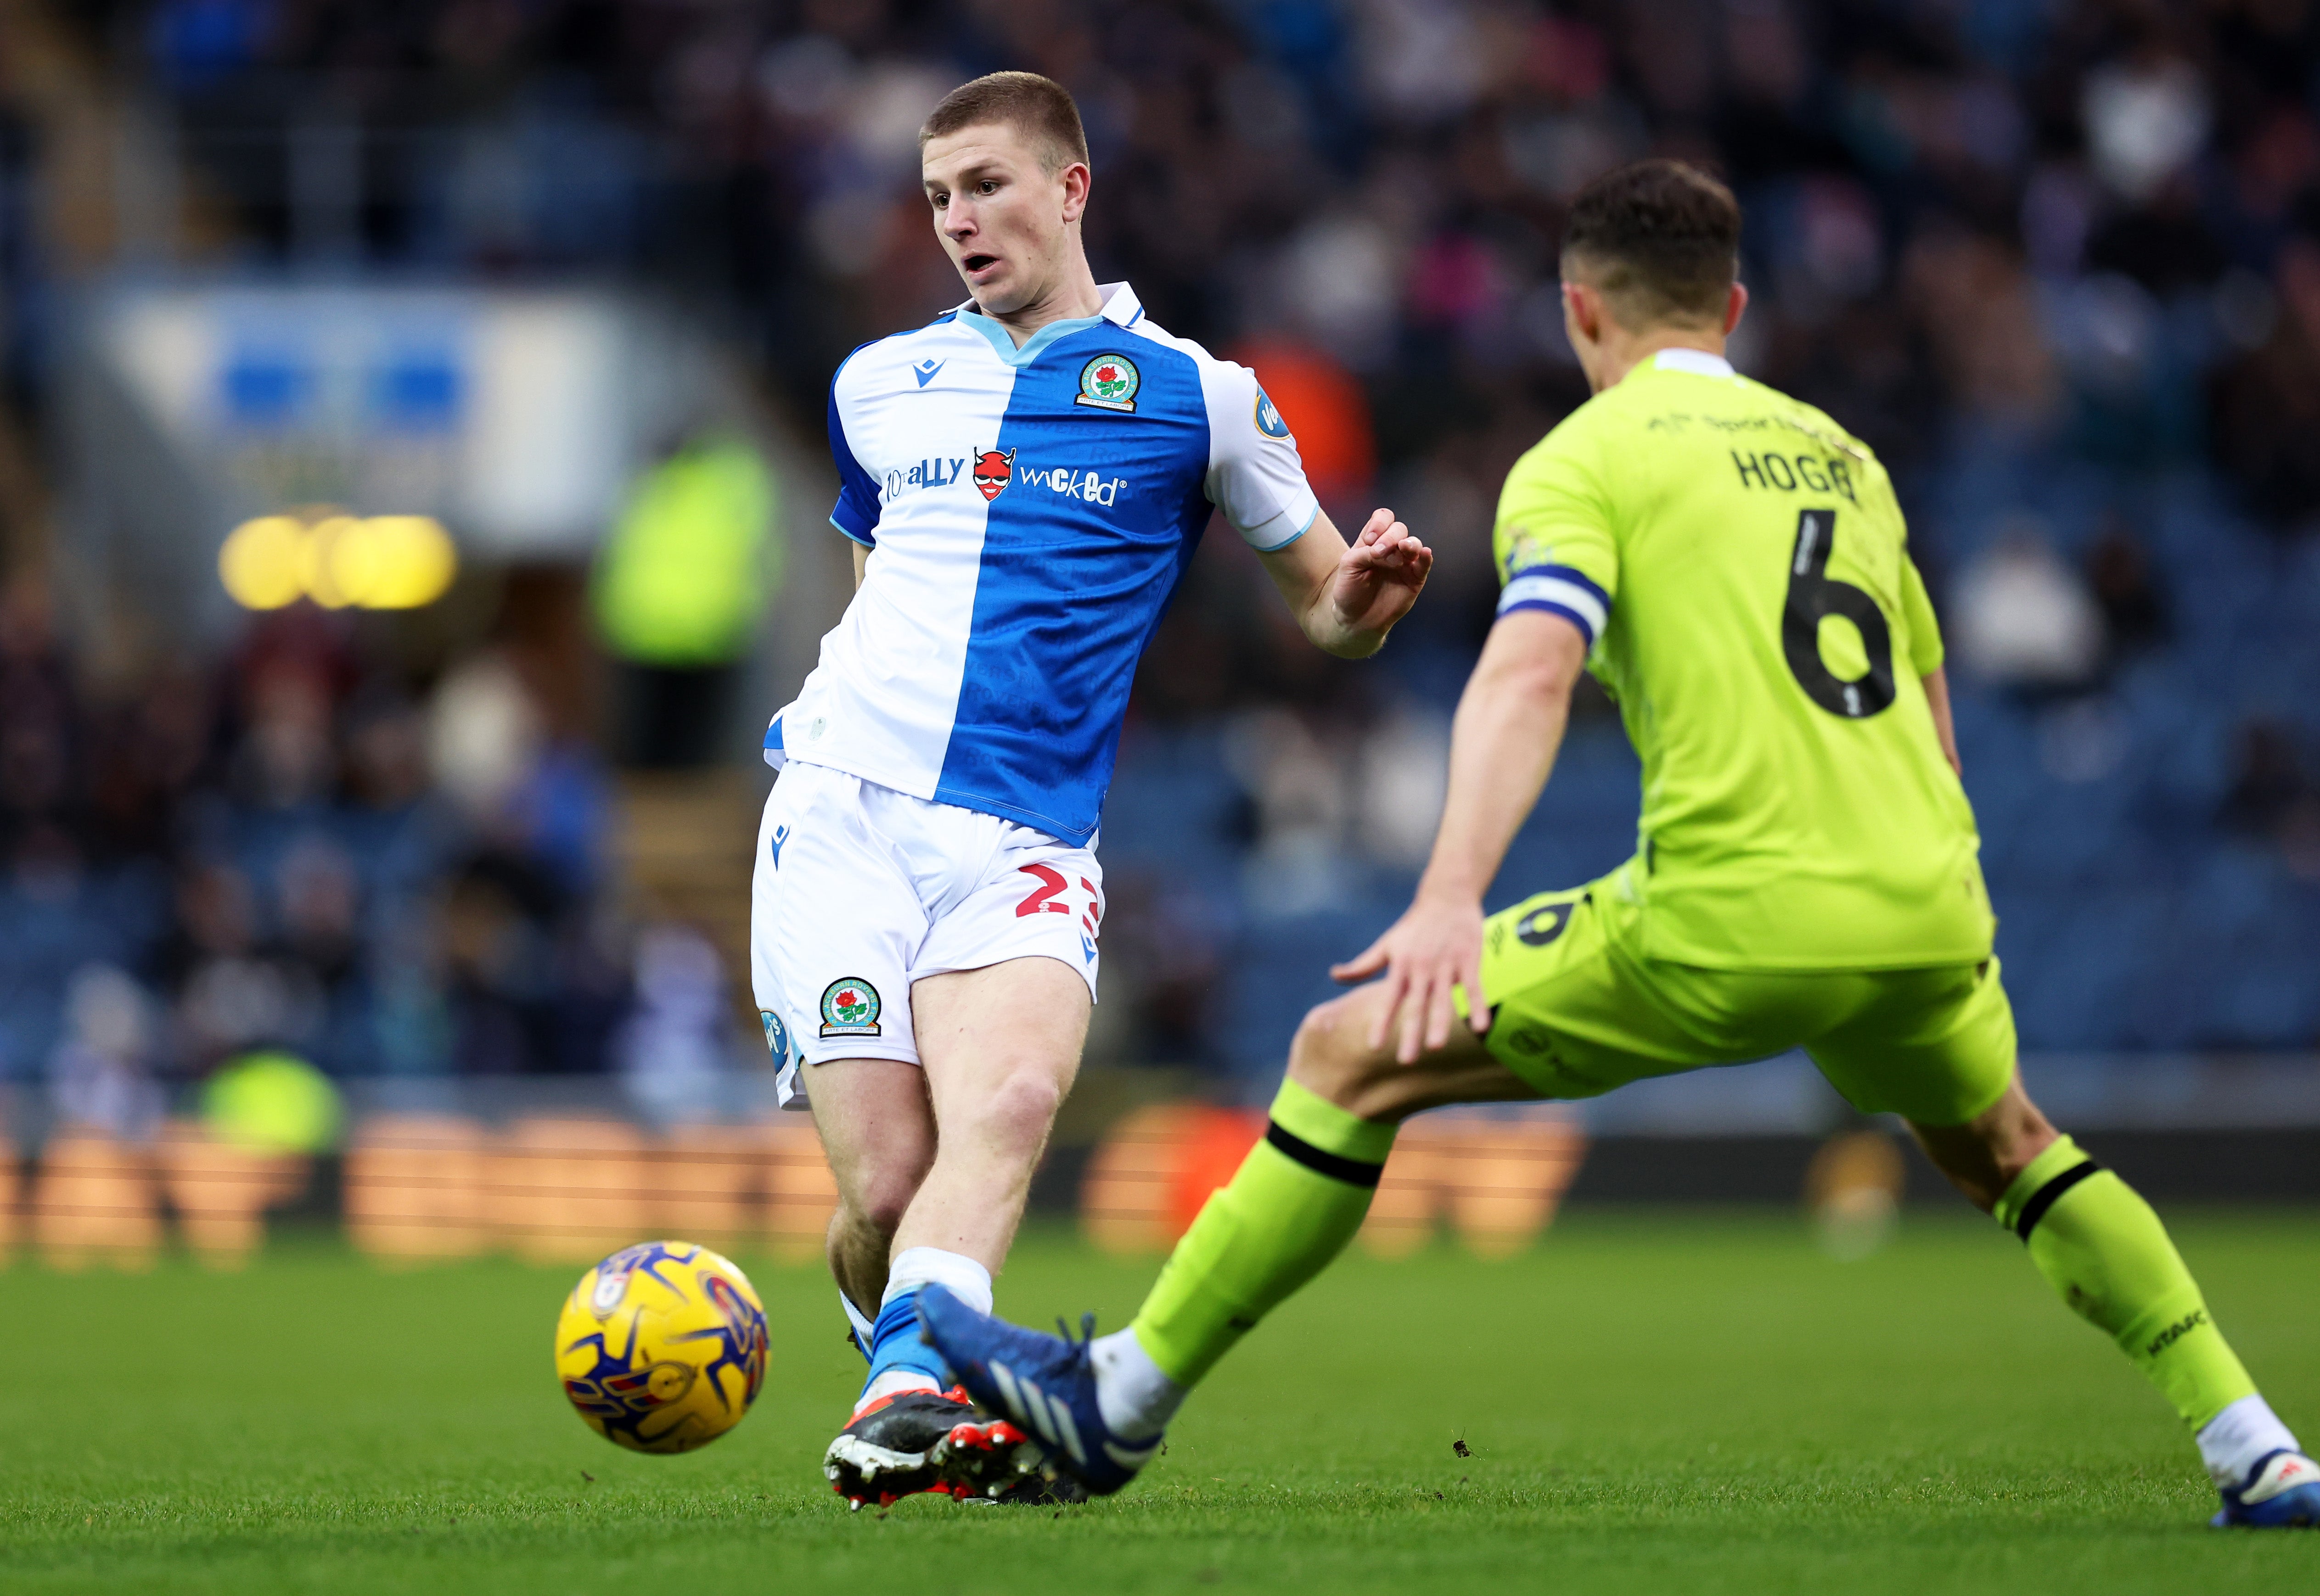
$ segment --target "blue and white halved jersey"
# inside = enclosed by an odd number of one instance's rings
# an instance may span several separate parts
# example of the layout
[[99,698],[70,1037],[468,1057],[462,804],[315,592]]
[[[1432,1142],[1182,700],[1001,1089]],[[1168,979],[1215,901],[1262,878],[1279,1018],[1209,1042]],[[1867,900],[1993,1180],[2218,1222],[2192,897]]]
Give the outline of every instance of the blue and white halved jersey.
[[1154,327],[1127,284],[1106,284],[1101,315],[1049,323],[1018,349],[1007,329],[966,304],[928,325],[857,348],[833,379],[828,429],[842,486],[831,521],[871,551],[864,581],[796,699],[775,717],[764,744],[769,764],[793,759],[835,768],[906,794],[1001,816],[1081,846],[1097,829],[1135,669],[1184,571],[1213,506],[1258,551],[1282,549],[1305,532],[1319,510],[1288,428],[1249,371]]

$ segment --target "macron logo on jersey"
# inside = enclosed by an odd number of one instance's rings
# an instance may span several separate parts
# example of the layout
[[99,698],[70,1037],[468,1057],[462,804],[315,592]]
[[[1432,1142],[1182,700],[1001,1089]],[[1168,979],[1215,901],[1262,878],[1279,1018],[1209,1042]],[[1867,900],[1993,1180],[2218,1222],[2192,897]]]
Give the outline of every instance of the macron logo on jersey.
[[923,389],[940,370],[946,361],[929,358],[917,362],[911,368],[916,377],[918,388]]

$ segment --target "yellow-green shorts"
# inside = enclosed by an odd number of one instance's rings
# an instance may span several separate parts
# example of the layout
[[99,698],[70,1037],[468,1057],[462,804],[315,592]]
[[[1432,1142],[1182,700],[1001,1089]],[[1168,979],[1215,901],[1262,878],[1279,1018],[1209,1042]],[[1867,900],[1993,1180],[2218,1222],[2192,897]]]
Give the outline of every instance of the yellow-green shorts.
[[1542,894],[1489,918],[1481,974],[1495,1017],[1485,1041],[1491,1055],[1548,1097],[1563,1099],[1594,1096],[1638,1079],[1756,1059],[1802,1048],[1842,1096],[1863,1112],[1890,1112],[1925,1125],[1962,1124],[1995,1103],[2013,1077],[2016,1032],[1997,962],[1901,970],[1808,972],[1722,970],[1644,958],[1636,951],[1639,907],[1620,893],[1617,873],[1582,888]]

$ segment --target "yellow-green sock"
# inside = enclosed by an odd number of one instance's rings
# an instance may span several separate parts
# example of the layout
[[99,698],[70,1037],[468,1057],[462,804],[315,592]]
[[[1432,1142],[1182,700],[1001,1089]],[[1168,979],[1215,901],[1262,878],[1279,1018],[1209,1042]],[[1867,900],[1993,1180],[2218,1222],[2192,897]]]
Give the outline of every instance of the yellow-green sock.
[[1131,1327],[1142,1349],[1181,1387],[1193,1384],[1263,1316],[1320,1271],[1344,1247],[1362,1224],[1395,1135],[1395,1127],[1361,1119],[1291,1080],[1285,1080],[1273,1104],[1266,1136],[1252,1149],[1230,1184],[1212,1195],[1176,1247]]
[[2025,1241],[2033,1262],[2075,1312],[2106,1332],[2196,1430],[2228,1405],[2257,1389],[2209,1315],[2201,1293],[2151,1206],[2123,1181],[2062,1136],[2011,1183],[1996,1205],[1996,1218]]

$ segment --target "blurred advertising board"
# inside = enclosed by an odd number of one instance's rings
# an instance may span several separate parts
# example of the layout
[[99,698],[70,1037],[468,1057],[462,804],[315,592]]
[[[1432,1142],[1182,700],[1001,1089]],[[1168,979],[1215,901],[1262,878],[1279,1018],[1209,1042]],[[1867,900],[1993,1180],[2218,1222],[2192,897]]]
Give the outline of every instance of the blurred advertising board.
[[639,300],[610,290],[415,286],[122,283],[95,293],[83,308],[67,431],[70,543],[103,580],[185,596],[198,572],[211,621],[228,613],[212,572],[228,533],[254,518],[323,511],[361,518],[430,518],[448,529],[465,561],[585,560],[603,537],[633,472],[673,431],[733,406],[737,385],[699,331]]

